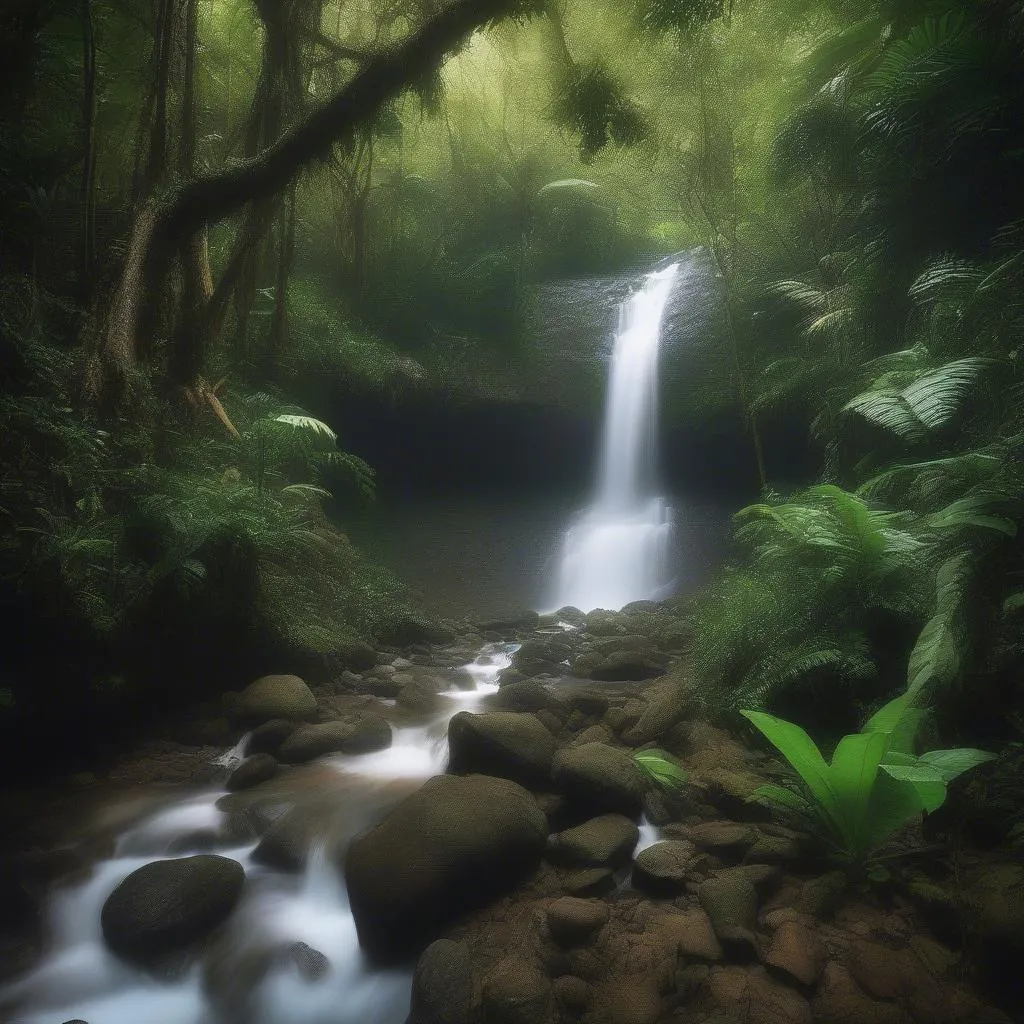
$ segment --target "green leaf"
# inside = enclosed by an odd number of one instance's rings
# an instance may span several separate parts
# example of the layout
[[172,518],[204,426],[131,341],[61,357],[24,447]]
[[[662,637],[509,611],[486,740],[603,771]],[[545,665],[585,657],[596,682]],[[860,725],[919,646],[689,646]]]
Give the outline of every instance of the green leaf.
[[921,723],[927,715],[927,710],[912,706],[912,694],[908,691],[886,704],[867,720],[861,731],[882,733],[889,736],[888,751],[911,752],[915,738]]
[[634,753],[634,760],[656,783],[666,789],[677,789],[683,785],[687,778],[687,774],[671,755],[659,749],[649,749]]
[[878,773],[868,805],[867,819],[869,831],[864,843],[865,848],[870,852],[878,849],[893,832],[907,823],[924,810],[921,796],[914,784],[895,778],[883,770]]
[[816,800],[828,817],[839,828],[843,820],[838,799],[829,781],[829,768],[816,745],[804,730],[795,724],[782,720],[763,712],[740,710],[741,714],[749,720],[778,749],[807,785]]
[[321,420],[307,415],[289,414],[280,414],[272,418],[274,422],[285,424],[300,429],[308,430],[316,434],[322,435],[332,441],[337,441],[337,435],[328,425]]
[[996,755],[982,750],[971,748],[954,748],[952,749],[934,750],[921,755],[920,760],[938,771],[946,783],[950,782],[961,774],[981,764],[994,760]]
[[940,612],[928,621],[920,633],[910,656],[908,666],[908,692],[915,696],[926,688],[949,685],[958,676],[961,663],[961,645],[954,624],[954,616],[947,612]]
[[780,806],[801,813],[809,813],[813,810],[806,798],[790,789],[775,784],[763,784],[756,789],[747,797],[747,801]]
[[870,797],[887,742],[886,734],[879,732],[849,734],[842,738],[836,748],[830,768],[829,781],[837,797],[841,815],[840,819],[842,834],[850,850],[867,852],[868,824],[865,820]]
[[882,764],[882,769],[887,775],[901,782],[909,783],[916,790],[922,809],[929,812],[936,810],[944,802],[947,788],[942,773],[935,768],[918,761],[915,765]]

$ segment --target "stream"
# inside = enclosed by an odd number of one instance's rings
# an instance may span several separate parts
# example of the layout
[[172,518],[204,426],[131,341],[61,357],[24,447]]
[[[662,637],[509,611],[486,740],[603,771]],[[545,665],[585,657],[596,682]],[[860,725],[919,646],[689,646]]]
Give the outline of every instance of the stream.
[[[497,674],[509,665],[517,643],[492,643],[483,647],[475,661],[456,669],[430,668],[444,709],[420,721],[394,721],[391,747],[364,755],[333,755],[296,768],[259,788],[262,804],[273,815],[306,805],[314,815],[325,809],[323,837],[313,844],[305,869],[297,875],[270,868],[253,858],[258,838],[237,839],[232,828],[231,804],[244,803],[246,794],[228,794],[222,787],[190,793],[148,809],[117,832],[111,857],[95,864],[88,877],[52,892],[48,905],[49,948],[37,968],[0,991],[0,1016],[14,1024],[54,1024],[79,1019],[94,1024],[209,1024],[213,1021],[267,1024],[401,1024],[408,1015],[411,970],[372,970],[362,955],[338,862],[338,851],[431,776],[444,771],[447,758],[446,725],[456,712],[475,708],[498,689]],[[246,894],[215,950],[177,977],[157,979],[125,963],[106,948],[101,931],[100,912],[107,897],[126,876],[152,860],[189,856],[197,852],[215,852],[238,861],[246,869]],[[301,942],[327,957],[312,977],[288,951]],[[218,759],[226,775],[241,760],[245,738]],[[261,956],[267,965],[255,987],[246,983]]]

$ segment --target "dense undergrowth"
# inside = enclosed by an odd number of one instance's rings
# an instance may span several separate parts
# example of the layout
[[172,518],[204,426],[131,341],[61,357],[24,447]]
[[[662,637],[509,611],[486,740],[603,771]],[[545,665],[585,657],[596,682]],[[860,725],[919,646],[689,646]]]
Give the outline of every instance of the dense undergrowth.
[[914,11],[880,5],[801,57],[811,89],[776,128],[772,192],[792,215],[789,225],[805,256],[794,260],[792,245],[744,267],[735,307],[750,330],[749,408],[752,416],[779,406],[806,409],[809,434],[824,452],[823,483],[784,497],[767,489],[763,502],[737,513],[735,561],[696,603],[694,697],[711,713],[763,707],[807,722],[834,739],[857,728],[869,708],[902,689],[937,712],[941,728],[954,734],[1017,736],[1008,719],[1019,712],[1024,554],[1018,529],[1022,516],[1021,342],[1023,337],[1024,213],[1010,180],[1020,171],[1021,12],[1018,4],[941,4]]

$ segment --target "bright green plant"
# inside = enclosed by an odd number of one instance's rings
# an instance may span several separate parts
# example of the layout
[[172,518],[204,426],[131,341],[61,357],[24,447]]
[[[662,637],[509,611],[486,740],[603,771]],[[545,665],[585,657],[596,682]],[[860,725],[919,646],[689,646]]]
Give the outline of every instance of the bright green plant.
[[925,713],[912,705],[909,693],[892,700],[870,718],[860,732],[842,737],[830,762],[826,762],[816,744],[800,726],[759,711],[741,712],[779,751],[802,779],[804,794],[773,784],[758,788],[750,799],[782,806],[809,819],[845,862],[857,869],[869,868],[872,878],[884,877],[884,868],[873,861],[892,834],[922,812],[933,812],[945,801],[948,783],[967,770],[994,758],[993,754],[970,748],[935,750],[918,756],[912,753],[913,741]]
[[678,791],[686,781],[687,776],[674,757],[663,750],[651,748],[639,751],[634,754],[634,759],[638,766],[652,779],[654,783],[667,792]]

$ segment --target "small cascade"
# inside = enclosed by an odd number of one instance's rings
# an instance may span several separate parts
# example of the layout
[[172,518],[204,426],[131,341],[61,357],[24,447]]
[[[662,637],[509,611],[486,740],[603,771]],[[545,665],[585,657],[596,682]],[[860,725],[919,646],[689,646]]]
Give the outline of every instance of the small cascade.
[[618,609],[632,601],[662,597],[670,585],[666,572],[672,540],[673,511],[656,491],[657,372],[662,319],[679,274],[678,262],[646,276],[643,286],[621,306],[610,371],[597,490],[593,504],[579,516],[564,535],[555,606],[573,605],[587,611],[597,608]]
[[[399,1024],[407,1019],[412,978],[410,969],[381,969],[369,964],[362,953],[339,864],[345,842],[422,782],[446,769],[448,721],[459,711],[473,708],[498,689],[498,674],[510,665],[518,643],[485,644],[472,663],[437,673],[436,682],[443,708],[422,724],[395,728],[393,746],[374,753],[328,757],[321,763],[343,777],[339,790],[350,807],[341,832],[313,844],[300,877],[266,866],[252,856],[257,839],[241,839],[229,828],[229,814],[216,806],[226,794],[218,788],[175,798],[149,810],[118,831],[110,858],[95,862],[89,874],[53,891],[48,904],[49,949],[32,970],[0,988],[0,1018],[18,1024],[48,1024],[77,1018],[96,1024],[135,1024],[142,1019],[167,1024],[220,1024],[243,1019],[252,1024]],[[156,978],[112,953],[103,939],[100,910],[113,890],[132,872],[155,860],[185,856],[206,849],[242,863],[248,879],[242,900],[226,926],[219,953],[228,965],[212,986],[201,963],[168,979]],[[244,756],[248,734],[215,762],[231,771]],[[314,793],[300,786],[291,795],[280,793],[282,806],[299,806]],[[266,968],[250,977],[244,972],[259,962]]]

